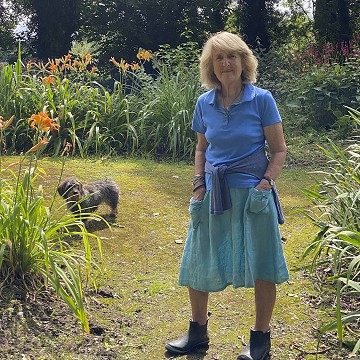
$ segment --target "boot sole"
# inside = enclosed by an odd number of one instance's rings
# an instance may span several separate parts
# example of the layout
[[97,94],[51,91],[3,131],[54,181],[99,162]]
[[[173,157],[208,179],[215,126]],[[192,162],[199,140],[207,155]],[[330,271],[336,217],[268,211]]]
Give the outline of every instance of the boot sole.
[[[199,343],[190,348],[186,350],[183,350],[175,348],[170,345],[166,344],[165,347],[169,352],[176,354],[186,354],[194,351],[195,350],[202,348],[208,348],[209,346],[209,341],[204,342],[200,343]],[[265,360],[267,360],[266,358]]]
[[271,353],[269,353],[265,355],[260,359],[258,360],[271,360]]

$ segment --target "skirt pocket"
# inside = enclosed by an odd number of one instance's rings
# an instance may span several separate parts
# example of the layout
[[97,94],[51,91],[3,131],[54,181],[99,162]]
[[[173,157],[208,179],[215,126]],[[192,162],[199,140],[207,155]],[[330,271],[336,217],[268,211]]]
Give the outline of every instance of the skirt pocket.
[[271,195],[271,191],[265,190],[257,190],[256,188],[252,188],[250,191],[249,207],[249,211],[252,213],[261,214],[265,214],[269,213],[269,205],[268,207],[270,197]]
[[200,223],[202,210],[205,200],[207,197],[208,192],[207,192],[202,200],[198,201],[197,201],[192,197],[190,200],[189,213],[190,211],[190,217],[192,224],[193,228],[194,228],[198,227],[199,223]]

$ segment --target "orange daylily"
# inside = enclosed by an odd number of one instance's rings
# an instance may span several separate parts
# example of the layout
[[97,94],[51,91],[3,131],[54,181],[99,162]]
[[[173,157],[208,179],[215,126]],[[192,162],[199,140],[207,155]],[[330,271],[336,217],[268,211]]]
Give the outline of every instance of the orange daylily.
[[26,65],[26,67],[29,71],[32,67],[32,65],[35,63],[31,60],[29,60]]
[[45,84],[54,85],[55,83],[55,79],[53,78],[54,77],[48,76],[42,79],[42,83]]
[[131,66],[131,70],[135,70],[133,71],[138,70],[142,67],[137,63],[133,63],[129,66]]
[[98,68],[96,66],[92,66],[90,73],[94,73],[98,71]]
[[149,62],[152,57],[151,53],[147,50],[145,51],[139,52],[137,55],[138,59],[144,59],[144,60]]
[[29,123],[32,128],[38,127],[38,129],[44,132],[46,132],[50,130],[54,130],[58,131],[59,127],[59,124],[55,123],[53,119],[48,116],[47,113],[43,112],[39,112],[38,114],[33,114],[28,120]]
[[113,63],[116,67],[121,68],[125,73],[131,65],[126,62],[125,61],[123,58],[121,58],[120,63],[116,61],[114,57],[111,57],[109,61]]
[[121,59],[120,64],[120,68],[125,72],[126,72],[130,65],[131,64],[126,63],[124,59]]
[[55,60],[50,60],[52,61],[49,61],[47,65],[49,66],[50,70],[50,72],[54,73],[55,72],[58,70],[58,65],[53,61]]
[[37,151],[49,142],[48,139],[44,138],[42,138],[38,143],[29,149],[26,153],[35,152]]
[[62,61],[65,63],[69,61],[70,61],[71,57],[71,55],[69,52],[67,55],[63,56]]
[[83,66],[83,63],[82,62],[78,60],[74,60],[73,65],[75,68],[78,67],[79,67],[79,68]]
[[0,131],[2,131],[6,129],[12,122],[14,118],[14,114],[12,117],[11,115],[11,118],[6,121],[4,120],[2,116],[0,116]]
[[62,67],[65,69],[69,70],[76,71],[76,68],[70,63],[66,64]]
[[109,61],[113,63],[115,66],[119,67],[120,65],[115,59],[114,57],[111,57]]
[[90,53],[88,52],[85,53],[85,54],[81,56],[82,59],[86,58],[85,59],[86,64],[91,64],[92,62],[92,57]]

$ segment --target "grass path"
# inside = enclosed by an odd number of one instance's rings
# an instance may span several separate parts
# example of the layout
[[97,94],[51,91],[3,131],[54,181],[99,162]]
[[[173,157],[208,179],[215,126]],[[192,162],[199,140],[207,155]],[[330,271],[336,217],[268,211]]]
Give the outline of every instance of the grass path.
[[[98,289],[112,296],[102,296],[90,291],[87,299],[89,320],[93,327],[103,329],[99,335],[83,335],[71,321],[62,323],[55,336],[53,332],[34,334],[28,350],[24,349],[20,340],[8,341],[14,344],[11,350],[16,353],[16,341],[25,357],[11,357],[0,352],[0,359],[124,359],[136,360],[173,358],[163,350],[165,342],[181,335],[187,330],[190,311],[186,289],[177,286],[177,276],[188,224],[188,204],[191,193],[192,166],[157,163],[150,161],[120,160],[116,162],[67,160],[63,177],[75,176],[82,182],[111,177],[120,185],[121,195],[118,219],[111,231],[104,229],[95,230],[102,240],[104,256],[104,272],[97,276]],[[285,224],[281,226],[282,235],[286,241],[284,248],[291,275],[291,281],[278,287],[278,297],[272,324],[273,360],[288,360],[315,359],[318,335],[316,329],[331,317],[330,308],[321,304],[313,282],[300,268],[304,265],[301,256],[314,230],[304,217],[293,211],[307,205],[297,189],[310,181],[305,171],[300,169],[285,169],[277,183],[286,218]],[[254,321],[253,293],[251,289],[233,289],[229,287],[223,292],[211,294],[209,306],[212,315],[209,325],[211,344],[208,351],[176,358],[182,359],[227,360],[235,359],[243,347],[242,341],[247,341],[249,330]],[[48,175],[42,180],[46,195],[50,198],[55,190],[62,163],[55,160],[44,159],[39,162]],[[318,359],[346,359],[346,353],[337,354],[335,337],[331,335],[330,340],[319,348]],[[55,207],[59,213],[66,211],[61,198],[57,195]],[[23,329],[28,333],[34,330],[28,323]],[[5,158],[3,165],[13,162],[15,158]],[[100,213],[107,210],[100,208]]]

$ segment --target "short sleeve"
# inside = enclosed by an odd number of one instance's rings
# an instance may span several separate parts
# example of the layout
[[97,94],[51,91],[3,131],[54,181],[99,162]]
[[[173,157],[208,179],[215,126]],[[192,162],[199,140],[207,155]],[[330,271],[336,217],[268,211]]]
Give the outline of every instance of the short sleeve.
[[282,121],[281,116],[278,110],[275,100],[272,95],[270,91],[266,91],[262,96],[262,101],[261,106],[260,113],[262,124],[265,127]]
[[205,134],[206,130],[202,117],[201,101],[199,98],[196,103],[192,122],[192,126],[191,128],[196,132],[203,134]]

